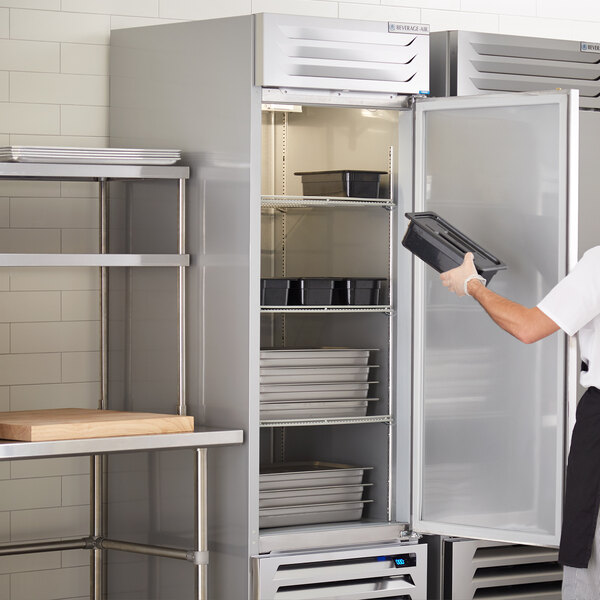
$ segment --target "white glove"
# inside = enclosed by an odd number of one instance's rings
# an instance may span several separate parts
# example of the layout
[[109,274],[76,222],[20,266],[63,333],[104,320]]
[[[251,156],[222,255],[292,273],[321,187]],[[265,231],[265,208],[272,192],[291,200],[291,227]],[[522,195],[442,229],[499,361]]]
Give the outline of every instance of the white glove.
[[455,268],[440,274],[443,285],[460,297],[468,295],[467,284],[471,279],[479,279],[485,286],[485,279],[478,274],[474,265],[473,254],[469,252],[465,256],[462,264]]

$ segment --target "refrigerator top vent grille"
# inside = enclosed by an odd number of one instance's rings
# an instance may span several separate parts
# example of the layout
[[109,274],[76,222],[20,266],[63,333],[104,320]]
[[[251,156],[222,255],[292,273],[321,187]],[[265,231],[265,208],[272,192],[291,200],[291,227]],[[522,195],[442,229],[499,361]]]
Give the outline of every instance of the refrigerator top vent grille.
[[256,43],[256,84],[264,87],[372,92],[407,94],[427,93],[429,89],[429,40],[427,34],[397,33],[388,32],[388,23],[338,19],[304,17],[289,15],[257,14]]
[[600,52],[588,50],[597,46],[582,42],[500,35],[460,32],[457,39],[457,95],[491,92],[528,92],[559,89],[578,89],[580,94],[580,107],[600,109]]

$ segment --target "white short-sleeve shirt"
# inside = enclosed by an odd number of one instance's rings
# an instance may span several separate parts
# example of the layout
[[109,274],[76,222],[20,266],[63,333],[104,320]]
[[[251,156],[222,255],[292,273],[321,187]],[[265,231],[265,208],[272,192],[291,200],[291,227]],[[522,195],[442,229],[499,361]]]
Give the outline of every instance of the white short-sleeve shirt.
[[588,366],[588,370],[581,373],[580,382],[586,388],[592,386],[600,388],[600,246],[596,246],[585,253],[575,267],[572,272],[557,284],[537,306],[543,312],[571,337],[578,333],[579,346],[581,358]]

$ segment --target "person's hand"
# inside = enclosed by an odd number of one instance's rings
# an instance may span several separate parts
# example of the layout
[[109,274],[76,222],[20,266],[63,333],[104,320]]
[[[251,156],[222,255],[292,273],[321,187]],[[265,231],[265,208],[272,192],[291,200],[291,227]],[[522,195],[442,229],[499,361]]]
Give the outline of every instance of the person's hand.
[[465,281],[470,277],[478,274],[474,265],[474,258],[471,252],[465,254],[463,262],[460,266],[442,273],[440,275],[443,285],[460,297],[464,296],[466,294],[465,287]]

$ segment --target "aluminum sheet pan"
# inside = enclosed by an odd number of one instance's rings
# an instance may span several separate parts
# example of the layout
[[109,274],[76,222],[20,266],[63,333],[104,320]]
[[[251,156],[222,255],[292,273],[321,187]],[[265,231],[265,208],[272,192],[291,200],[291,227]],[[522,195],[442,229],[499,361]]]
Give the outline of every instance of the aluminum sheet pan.
[[310,419],[330,417],[335,417],[339,418],[348,417],[366,416],[369,401],[373,401],[377,399],[369,399],[365,400],[346,401],[334,400],[322,400],[318,402],[299,402],[265,403],[260,406],[260,419]]
[[322,523],[338,522],[359,520],[362,515],[364,504],[371,501],[358,501],[356,502],[326,503],[318,505],[300,505],[276,508],[267,508],[259,509],[259,527],[263,528]]
[[301,384],[260,384],[260,402],[287,401],[299,400],[300,401],[306,401],[322,399],[344,398],[351,399],[366,399],[370,384],[378,382],[370,381],[368,382],[348,382]]
[[7,162],[54,163],[93,164],[131,164],[154,165],[170,165],[181,159],[180,150],[164,149],[110,148],[104,148],[33,146],[6,146],[0,148],[0,161]]
[[374,485],[369,483],[365,484],[315,487],[277,490],[268,490],[260,492],[259,505],[260,508],[272,508],[296,505],[318,504],[336,502],[343,502],[358,501],[362,500],[364,488]]
[[304,367],[300,366],[284,367],[261,367],[260,372],[260,383],[315,383],[338,382],[351,382],[355,381],[364,382],[368,380],[370,369],[377,368],[379,365],[370,365],[366,366],[318,366]]
[[376,350],[370,349],[328,348],[317,348],[313,349],[265,349],[260,351],[260,366],[316,366],[339,365],[366,365],[369,359],[370,353]]
[[259,478],[259,490],[285,489],[357,484],[362,483],[364,472],[373,468],[345,464],[320,461],[310,461],[306,462],[297,462],[279,463],[261,466]]

